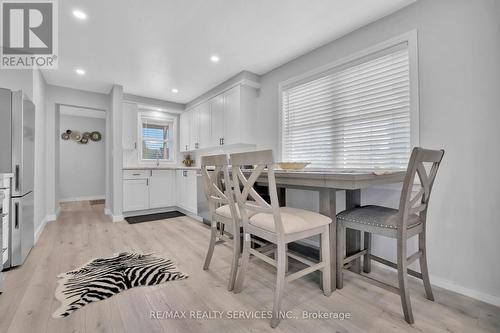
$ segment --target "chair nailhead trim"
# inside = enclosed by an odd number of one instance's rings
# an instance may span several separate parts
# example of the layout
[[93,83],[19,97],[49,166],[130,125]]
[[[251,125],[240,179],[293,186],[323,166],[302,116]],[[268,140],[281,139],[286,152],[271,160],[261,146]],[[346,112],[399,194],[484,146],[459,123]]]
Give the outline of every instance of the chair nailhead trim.
[[397,227],[391,225],[381,224],[374,222],[365,221],[351,218],[346,218],[342,216],[340,216],[336,217],[340,220],[345,220],[343,221],[350,222],[359,223],[367,225],[372,225],[377,227],[381,227],[393,229],[397,229]]

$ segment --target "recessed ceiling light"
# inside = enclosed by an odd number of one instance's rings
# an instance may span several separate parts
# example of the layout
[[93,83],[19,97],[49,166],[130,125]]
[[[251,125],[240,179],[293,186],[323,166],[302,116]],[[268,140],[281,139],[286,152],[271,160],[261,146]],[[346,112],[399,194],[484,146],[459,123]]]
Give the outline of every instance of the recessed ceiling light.
[[211,61],[215,63],[219,62],[220,60],[219,56],[215,55],[212,55],[210,58]]
[[84,69],[78,68],[74,70],[76,71],[75,72],[79,75],[85,75],[86,73],[86,71]]
[[73,17],[74,15],[77,19],[82,20],[86,20],[87,18],[87,14],[84,12],[80,10],[73,10]]
[[178,93],[178,89],[174,88],[170,91],[172,91],[172,93]]

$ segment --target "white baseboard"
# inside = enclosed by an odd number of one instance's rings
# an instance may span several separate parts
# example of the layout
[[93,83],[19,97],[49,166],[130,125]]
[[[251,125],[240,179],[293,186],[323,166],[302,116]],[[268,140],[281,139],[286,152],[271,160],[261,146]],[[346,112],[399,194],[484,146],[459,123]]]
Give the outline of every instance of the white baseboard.
[[57,219],[58,217],[60,212],[60,208],[57,208],[56,212],[53,214],[47,214],[45,218],[47,222],[52,221],[58,220]]
[[98,195],[94,196],[90,196],[74,197],[60,199],[59,202],[67,202],[84,201],[97,200],[101,200],[105,199],[105,196],[103,195]]
[[[500,306],[500,297],[484,293],[479,291],[464,287],[460,285],[455,282],[442,278],[431,275],[429,276],[432,285],[460,294],[470,297],[483,302],[497,306]],[[372,260],[372,264],[385,270],[389,270],[395,272],[395,270],[388,267],[378,262]]]
[[45,216],[42,220],[40,224],[40,225],[35,232],[34,239],[35,237],[34,243],[36,244],[48,221],[48,216]]
[[112,213],[110,209],[109,208],[105,208],[104,211],[105,215],[112,216]]
[[111,215],[112,221],[113,222],[120,222],[124,221],[124,216],[122,215]]

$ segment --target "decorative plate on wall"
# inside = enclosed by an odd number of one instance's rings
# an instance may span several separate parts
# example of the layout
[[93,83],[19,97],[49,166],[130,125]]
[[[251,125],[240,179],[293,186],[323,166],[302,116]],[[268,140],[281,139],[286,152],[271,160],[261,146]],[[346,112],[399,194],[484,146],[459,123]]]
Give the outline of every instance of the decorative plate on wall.
[[71,139],[75,141],[80,141],[81,137],[82,138],[81,134],[77,131],[72,131],[70,135]]
[[68,140],[70,139],[70,135],[67,133],[65,132],[61,134],[61,138],[64,140]]
[[87,144],[89,140],[89,139],[85,137],[81,137],[83,138],[79,141],[81,144]]
[[97,142],[101,140],[102,138],[102,136],[100,132],[96,131],[95,131],[91,133],[90,138],[93,141]]

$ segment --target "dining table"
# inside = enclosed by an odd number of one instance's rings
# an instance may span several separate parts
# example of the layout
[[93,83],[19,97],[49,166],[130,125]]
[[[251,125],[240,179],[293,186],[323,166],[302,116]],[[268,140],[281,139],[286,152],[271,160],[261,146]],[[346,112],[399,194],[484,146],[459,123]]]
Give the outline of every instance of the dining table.
[[[404,171],[390,171],[378,172],[366,171],[322,170],[305,169],[301,170],[290,170],[276,169],[274,173],[278,190],[278,198],[280,202],[280,206],[285,206],[286,202],[286,189],[297,189],[315,191],[319,192],[319,213],[328,216],[333,220],[330,226],[330,251],[331,281],[332,291],[337,288],[336,267],[337,253],[336,246],[336,214],[337,208],[336,191],[345,191],[345,208],[350,209],[361,205],[361,190],[372,187],[403,182],[406,172]],[[346,255],[348,256],[358,252],[361,248],[361,233],[358,231],[347,229],[346,234]],[[361,270],[361,259],[357,258],[349,268],[358,274]],[[267,173],[262,173],[255,184],[267,187]]]

